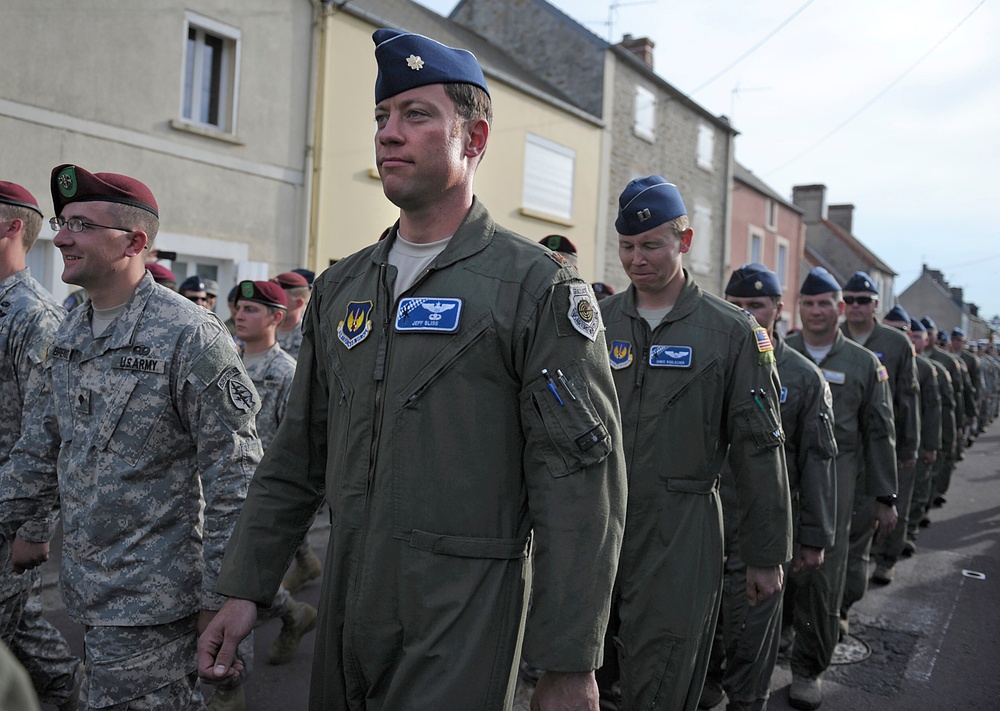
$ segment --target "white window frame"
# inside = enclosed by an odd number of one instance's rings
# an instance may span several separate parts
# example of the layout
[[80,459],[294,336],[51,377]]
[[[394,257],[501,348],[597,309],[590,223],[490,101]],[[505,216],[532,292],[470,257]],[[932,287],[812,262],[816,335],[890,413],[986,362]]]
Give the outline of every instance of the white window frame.
[[768,230],[773,231],[777,231],[778,219],[778,204],[776,200],[768,199],[765,204],[765,225]]
[[[786,239],[776,235],[775,262],[775,274],[779,277],[779,282],[783,289],[788,288],[788,276],[790,259],[791,255],[790,248],[790,242]],[[785,264],[782,266],[781,259],[782,250],[785,255]]]
[[701,168],[709,172],[713,171],[714,161],[715,137],[715,131],[709,124],[702,122],[698,128],[697,153],[697,165]]
[[635,89],[634,117],[633,130],[636,136],[650,142],[654,142],[656,137],[656,110],[657,102],[655,93],[641,85],[637,85]]
[[[746,263],[757,263],[764,264],[764,254],[766,246],[765,232],[758,227],[750,226],[748,230],[747,253]],[[754,244],[755,240],[759,240],[760,252],[756,258],[754,255]]]
[[[188,10],[185,14],[183,38],[181,85],[179,113],[181,123],[235,136],[237,131],[237,115],[242,39],[241,30]],[[205,38],[207,34],[222,41],[221,65],[218,85],[219,104],[217,122],[202,119],[202,101],[204,82]],[[189,34],[193,29],[197,36],[194,57],[189,56]],[[191,77],[190,90],[188,84],[189,73]]]
[[711,207],[701,203],[696,203],[690,215],[690,225],[693,231],[692,245],[688,253],[691,270],[703,275],[710,275],[712,271],[712,244],[714,237],[714,230]]
[[575,165],[575,150],[534,134],[527,133],[525,142],[524,169],[522,199],[522,209],[528,213],[537,213],[566,220],[572,220],[573,206]]

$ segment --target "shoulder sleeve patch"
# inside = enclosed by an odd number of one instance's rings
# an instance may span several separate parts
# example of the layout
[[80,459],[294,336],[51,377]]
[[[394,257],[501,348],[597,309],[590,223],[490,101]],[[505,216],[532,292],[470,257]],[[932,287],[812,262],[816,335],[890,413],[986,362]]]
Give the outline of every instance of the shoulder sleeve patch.
[[597,339],[601,327],[601,318],[600,311],[596,305],[596,298],[590,285],[582,282],[582,284],[569,284],[569,308],[567,315],[573,328],[593,342]]
[[885,366],[879,366],[876,371],[877,373],[878,381],[881,382],[887,381],[889,377],[887,370]]

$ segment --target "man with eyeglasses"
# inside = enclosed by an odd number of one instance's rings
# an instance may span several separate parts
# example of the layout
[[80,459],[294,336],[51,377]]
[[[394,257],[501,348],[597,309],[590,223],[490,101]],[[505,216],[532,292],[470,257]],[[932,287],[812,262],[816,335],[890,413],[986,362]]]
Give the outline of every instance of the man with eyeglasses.
[[868,527],[876,523],[878,540],[890,533],[896,522],[895,498],[897,487],[894,422],[888,372],[873,353],[844,336],[837,325],[845,307],[840,286],[830,273],[821,267],[815,267],[809,272],[800,289],[799,306],[802,329],[786,338],[786,344],[813,360],[820,368],[832,391],[836,439],[838,447],[836,466],[836,525],[833,545],[826,550],[823,566],[794,581],[794,585],[814,586],[816,605],[792,605],[792,616],[797,619],[791,657],[792,684],[789,693],[790,704],[797,709],[816,709],[822,704],[821,680],[832,659],[840,631],[840,612],[846,580],[853,504],[856,490],[877,499],[875,510],[869,509]]
[[[32,277],[25,258],[38,237],[42,224],[42,212],[31,192],[17,184],[0,180],[0,354],[0,465],[5,464],[22,431],[22,409],[30,392],[29,379],[36,376],[65,313],[50,294]],[[46,542],[52,535],[57,516],[42,512],[41,516],[27,522],[0,546],[0,636],[25,667],[40,701],[75,711],[82,671],[80,660],[74,656],[62,634],[42,617],[40,573],[35,569],[16,575],[11,564],[11,548],[21,548],[24,542]]]
[[[70,618],[84,626],[85,672],[82,694],[87,708],[160,708],[204,710],[196,669],[196,638],[223,602],[214,590],[223,552],[261,452],[254,421],[260,400],[230,337],[217,318],[154,281],[145,268],[145,257],[159,229],[158,207],[149,187],[131,177],[110,173],[92,173],[68,163],[52,170],[51,191],[56,212],[54,244],[64,256],[63,281],[87,288],[91,302],[74,310],[58,329],[33,389],[33,403],[26,412],[22,433],[0,473],[0,533],[9,541],[18,527],[61,502],[63,522],[61,593]],[[47,544],[37,544],[15,557],[14,564],[30,569],[47,557]]]
[[914,322],[900,305],[896,305],[884,316],[883,325],[911,335],[907,338],[913,344],[919,387],[918,403],[920,408],[920,444],[919,455],[916,465],[911,468],[898,467],[898,477],[897,508],[899,519],[892,533],[882,539],[881,545],[873,546],[872,554],[876,562],[876,568],[872,576],[872,581],[882,585],[890,584],[894,579],[896,562],[903,555],[908,534],[914,491],[918,489],[916,482],[921,481],[920,494],[926,496],[926,488],[923,483],[929,477],[942,444],[942,401],[936,365],[922,355],[922,337],[926,338],[925,328],[918,322]]
[[[897,470],[910,478],[917,461],[920,431],[919,393],[914,349],[908,338],[898,330],[879,323],[875,316],[879,301],[879,293],[874,281],[866,272],[858,271],[844,284],[845,321],[840,325],[844,336],[873,352],[885,368],[892,397],[896,437]],[[867,588],[869,563],[873,532],[871,525],[873,508],[876,504],[872,496],[861,490],[857,490],[851,527],[847,580],[841,612],[841,630],[845,635],[849,628],[849,609],[864,596]]]

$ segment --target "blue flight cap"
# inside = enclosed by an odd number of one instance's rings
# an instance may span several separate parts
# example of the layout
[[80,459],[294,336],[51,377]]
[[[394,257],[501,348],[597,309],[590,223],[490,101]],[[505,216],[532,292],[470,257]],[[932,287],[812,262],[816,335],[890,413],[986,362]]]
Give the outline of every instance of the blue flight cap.
[[190,291],[206,291],[206,286],[204,281],[198,275],[193,275],[186,278],[181,284],[179,288],[179,292]]
[[937,335],[937,340],[940,345],[948,345],[951,340],[947,332],[938,330]]
[[620,235],[633,236],[650,230],[687,213],[679,191],[675,185],[658,175],[654,175],[647,177],[633,180],[626,187],[619,199],[619,212],[615,225],[617,231]]
[[843,291],[858,292],[869,292],[877,295],[879,293],[871,277],[866,272],[858,271],[851,277],[843,287]]
[[897,304],[887,313],[884,319],[886,321],[892,321],[910,323],[911,319],[909,315],[901,305]]
[[378,73],[375,85],[375,99],[376,103],[408,90],[425,85],[455,83],[467,83],[477,86],[489,94],[482,68],[473,54],[467,50],[452,48],[421,35],[383,28],[375,31],[372,36],[376,45],[375,56],[378,66]]
[[921,320],[921,322],[927,330],[939,330],[936,324],[930,316],[925,315]]
[[959,338],[964,339],[966,338],[966,334],[964,330],[956,326],[951,332],[951,338],[954,339]]
[[760,263],[748,263],[733,271],[725,290],[726,295],[742,298],[746,298],[763,295],[768,296],[782,296],[782,290],[777,275]]
[[815,295],[833,292],[838,292],[842,290],[835,278],[823,267],[814,267],[808,274],[803,283],[800,289],[800,294],[805,295]]
[[297,268],[292,270],[295,273],[299,274],[305,278],[309,285],[313,284],[315,277],[315,272],[304,268]]
[[911,332],[926,332],[926,328],[922,322],[916,319],[910,318],[910,326]]

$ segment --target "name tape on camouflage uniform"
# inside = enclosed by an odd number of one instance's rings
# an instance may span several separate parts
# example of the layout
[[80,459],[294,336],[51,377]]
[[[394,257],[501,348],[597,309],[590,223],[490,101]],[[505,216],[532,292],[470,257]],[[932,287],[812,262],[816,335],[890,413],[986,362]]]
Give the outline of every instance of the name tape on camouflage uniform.
[[118,362],[113,366],[117,369],[122,369],[150,373],[164,374],[166,371],[166,362],[162,360],[132,356],[121,356]]

